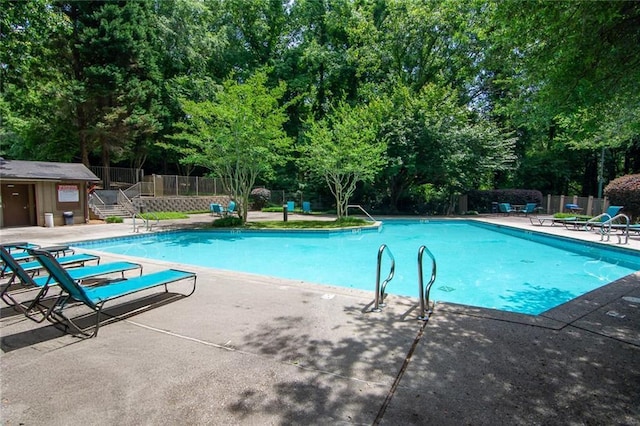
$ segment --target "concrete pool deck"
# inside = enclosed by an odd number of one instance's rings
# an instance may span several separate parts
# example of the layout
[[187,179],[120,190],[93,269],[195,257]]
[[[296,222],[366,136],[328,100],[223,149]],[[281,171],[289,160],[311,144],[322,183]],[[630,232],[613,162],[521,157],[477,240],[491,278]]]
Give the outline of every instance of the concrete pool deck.
[[[0,324],[1,424],[8,425],[214,424],[218,425],[431,424],[453,425],[538,424],[615,424],[640,425],[640,276],[639,272],[536,317],[439,303],[428,322],[416,321],[417,299],[390,295],[382,313],[369,313],[374,293],[136,258],[148,272],[170,266],[196,271],[199,283],[195,294],[187,298],[151,291],[143,304],[137,296],[124,306],[109,305],[105,311],[118,319],[105,322],[96,338],[84,340],[61,332],[46,322],[38,325],[2,304]],[[133,235],[131,223],[1,229],[1,242],[21,240],[47,245],[90,239]],[[527,218],[488,216],[480,220],[599,243],[598,234],[568,230],[563,227],[533,227]],[[210,222],[210,215],[197,215],[188,220],[161,223],[160,229]],[[250,220],[281,219],[281,215],[251,213]],[[634,237],[626,247],[640,252],[640,238]],[[103,261],[131,258],[101,254]],[[306,217],[292,214],[291,220]],[[605,245],[618,246],[613,239]]]

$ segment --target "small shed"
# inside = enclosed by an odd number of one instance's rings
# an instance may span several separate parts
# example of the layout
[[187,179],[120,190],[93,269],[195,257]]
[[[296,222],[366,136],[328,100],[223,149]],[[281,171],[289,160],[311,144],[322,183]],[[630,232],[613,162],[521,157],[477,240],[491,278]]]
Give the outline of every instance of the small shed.
[[33,161],[7,160],[0,158],[0,228],[26,226],[51,226],[76,223],[85,223],[89,218],[88,195],[89,186],[101,180],[84,165],[80,163],[66,163]]

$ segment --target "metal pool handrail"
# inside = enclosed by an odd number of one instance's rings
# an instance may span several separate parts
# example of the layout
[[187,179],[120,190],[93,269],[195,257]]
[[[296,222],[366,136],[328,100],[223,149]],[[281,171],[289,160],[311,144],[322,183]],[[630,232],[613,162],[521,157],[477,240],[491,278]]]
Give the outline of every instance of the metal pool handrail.
[[[379,249],[377,259],[377,271],[376,278],[375,299],[374,308],[371,310],[374,312],[380,312],[382,307],[384,306],[385,290],[388,283],[393,279],[395,272],[395,260],[390,250],[386,244],[382,244]],[[380,278],[381,264],[382,256],[385,251],[391,260],[391,264],[390,271],[386,279],[380,284]]]
[[[423,244],[418,251],[418,271],[419,287],[420,309],[420,314],[417,318],[427,322],[432,311],[429,307],[429,296],[431,287],[435,281],[437,272],[436,267],[436,261],[434,256],[428,248]],[[425,287],[423,284],[423,255],[425,251],[432,260],[432,265],[431,278]]]
[[347,205],[347,209],[346,211],[348,217],[348,209],[351,208],[357,208],[363,212],[371,221],[376,222],[378,222],[360,205]]

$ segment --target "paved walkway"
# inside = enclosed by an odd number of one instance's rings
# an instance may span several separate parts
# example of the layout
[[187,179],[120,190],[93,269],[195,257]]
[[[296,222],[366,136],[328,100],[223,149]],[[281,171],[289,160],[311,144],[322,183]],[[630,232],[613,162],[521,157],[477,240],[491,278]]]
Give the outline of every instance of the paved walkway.
[[[429,322],[416,321],[416,299],[391,296],[383,313],[368,313],[373,295],[369,292],[190,266],[198,275],[198,290],[189,298],[153,293],[142,304],[136,299],[107,311],[118,319],[102,326],[97,338],[84,340],[68,335],[45,323],[37,324],[5,307],[0,310],[1,423],[5,425],[138,425],[173,424],[223,425],[428,424],[449,425],[544,424],[640,424],[640,273],[636,273],[537,317],[438,303]],[[132,234],[131,223],[0,230],[1,242],[24,240],[48,245],[87,239]],[[534,227],[523,217],[487,217],[482,220],[598,242],[598,235],[555,227]],[[165,222],[161,228],[206,223],[212,219],[205,214],[186,221]],[[178,264],[143,259],[146,272]],[[627,247],[640,251],[640,240],[636,237]],[[258,220],[278,215],[256,215],[249,220]],[[116,259],[102,254],[104,261]]]

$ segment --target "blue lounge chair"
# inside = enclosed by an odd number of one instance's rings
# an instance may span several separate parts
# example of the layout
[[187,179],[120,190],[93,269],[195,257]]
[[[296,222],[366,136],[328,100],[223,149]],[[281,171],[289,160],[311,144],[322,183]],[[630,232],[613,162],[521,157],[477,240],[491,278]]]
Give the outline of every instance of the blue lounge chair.
[[225,215],[229,216],[235,213],[236,205],[236,204],[234,201],[230,201],[227,207]]
[[545,216],[539,216],[534,214],[530,216],[528,216],[530,221],[532,225],[537,226],[544,226],[547,222],[550,226],[554,226],[558,221],[562,221],[562,220],[549,215]]
[[[44,318],[44,313],[41,302],[46,295],[49,288],[58,285],[54,278],[49,276],[34,277],[22,268],[22,263],[16,261],[13,255],[4,247],[0,244],[0,258],[13,275],[9,281],[0,292],[0,298],[8,305],[13,307],[22,312],[29,318],[37,322],[41,322]],[[77,280],[84,280],[116,273],[120,273],[124,280],[124,272],[135,269],[139,269],[142,275],[142,265],[130,262],[119,261],[97,265],[87,266],[70,269],[68,272],[71,277]],[[11,294],[10,290],[18,281],[32,289],[41,289],[33,300],[20,302]],[[35,319],[31,313],[36,309],[43,315],[42,319]]]
[[[99,264],[100,260],[99,256],[87,254],[81,253],[83,254],[75,254],[67,256],[62,256],[57,258],[60,264],[64,266],[71,266],[75,265],[84,266],[86,262],[95,261]],[[38,261],[33,260],[28,262],[22,262],[21,265],[24,270],[33,274],[43,268]],[[4,268],[2,271],[2,276],[4,276],[5,270]]]
[[210,211],[212,215],[223,216],[224,212],[222,206],[219,204],[215,203],[211,203],[210,206]]
[[311,205],[309,201],[305,201],[302,203],[302,207],[303,213],[308,214],[312,213],[311,212]]
[[618,215],[623,206],[609,206],[606,212],[596,216],[586,221],[582,220],[565,220],[564,222],[566,229],[583,230],[593,230],[594,228],[602,226],[602,225]]
[[538,207],[537,208],[537,203],[527,203],[523,209],[518,211],[519,213],[523,213],[526,216],[535,212]]
[[211,214],[214,214],[221,217],[230,215],[234,213],[235,211],[236,204],[234,201],[230,201],[228,206],[226,209],[222,206],[220,204],[214,203],[210,204],[210,208]]
[[[67,245],[61,245],[42,247],[36,245],[28,244],[24,246],[16,246],[10,247],[6,245],[2,245],[6,248],[11,252],[11,248],[15,249],[11,256],[15,259],[19,261],[29,259],[32,257],[26,250],[26,248],[40,248],[44,250],[48,251],[52,253],[56,256],[72,254],[75,254],[75,250],[71,248]],[[22,251],[15,251],[16,248]]]
[[293,201],[287,201],[287,210],[289,213],[293,213],[295,209],[295,202]]
[[567,203],[569,204],[565,204],[565,209],[570,211],[572,213],[578,213],[582,211],[582,209],[579,205],[572,203]]
[[[64,326],[65,330],[70,326],[79,333],[87,337],[93,337],[97,335],[100,323],[100,315],[105,304],[113,300],[145,290],[164,285],[165,292],[168,292],[167,284],[186,279],[193,279],[193,286],[191,290],[186,296],[190,296],[196,289],[196,274],[191,272],[169,269],[143,275],[133,278],[115,282],[106,285],[93,287],[84,287],[76,280],[58,263],[57,259],[48,252],[36,249],[28,250],[42,265],[47,272],[57,283],[62,292],[46,314],[46,318],[56,325]],[[70,318],[66,316],[64,310],[73,301],[82,303],[96,313],[96,322],[91,332],[87,332]]]
[[41,246],[24,241],[21,241],[19,242],[15,242],[3,243],[2,245],[10,252],[14,251],[15,249],[19,249],[20,252],[24,251],[27,248],[38,248]]
[[500,213],[502,213],[508,215],[513,212],[516,212],[516,210],[511,207],[510,203],[500,203],[499,205],[499,209]]

